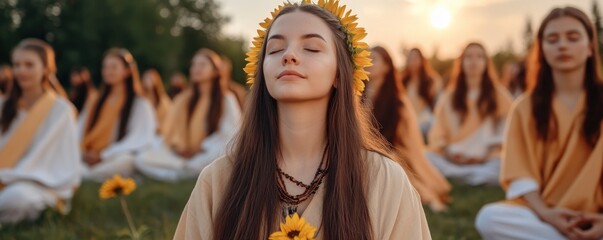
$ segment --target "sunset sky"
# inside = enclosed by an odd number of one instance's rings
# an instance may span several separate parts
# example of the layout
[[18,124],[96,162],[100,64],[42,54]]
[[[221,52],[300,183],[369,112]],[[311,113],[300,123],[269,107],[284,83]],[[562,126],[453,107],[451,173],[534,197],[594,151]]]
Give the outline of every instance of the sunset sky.
[[[522,37],[527,17],[532,18],[532,26],[535,32],[546,13],[556,6],[565,6],[569,4],[585,11],[588,15],[592,16],[591,10],[592,0],[369,0],[341,0],[341,3],[346,5],[354,11],[359,17],[360,26],[365,27],[368,33],[366,40],[370,45],[381,45],[387,48],[394,57],[396,66],[402,64],[402,46],[413,47],[420,47],[427,56],[431,56],[435,45],[439,47],[439,58],[445,58],[456,57],[464,45],[470,41],[479,41],[485,44],[490,54],[504,48],[511,42],[517,53],[521,52],[524,43]],[[217,0],[221,5],[221,10],[223,14],[230,16],[231,20],[225,27],[225,32],[230,35],[242,36],[250,40],[254,35],[260,21],[269,15],[269,11],[284,1],[280,0],[259,0],[255,1],[233,0]],[[603,12],[603,0],[598,0],[599,10]]]

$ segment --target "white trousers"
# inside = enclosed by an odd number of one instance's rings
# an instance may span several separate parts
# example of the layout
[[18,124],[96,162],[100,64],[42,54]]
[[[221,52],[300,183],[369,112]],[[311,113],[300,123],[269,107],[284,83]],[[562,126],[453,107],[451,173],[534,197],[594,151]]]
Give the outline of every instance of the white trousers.
[[213,162],[214,158],[203,154],[199,154],[189,159],[184,159],[172,152],[169,148],[163,146],[139,155],[134,162],[135,166],[140,172],[149,177],[158,180],[172,182],[176,181],[180,179],[195,178],[199,175],[203,168]]
[[49,207],[53,207],[56,206],[57,200],[56,196],[49,190],[35,183],[23,181],[9,184],[2,190],[0,190],[0,224],[12,224],[27,220],[34,220],[39,217],[42,211]]
[[83,175],[85,179],[101,182],[107,179],[112,177],[117,174],[123,177],[131,177],[134,173],[135,170],[134,165],[134,155],[129,153],[116,156],[109,159],[104,159],[99,163],[93,166],[89,166],[84,163]]
[[500,159],[491,159],[482,164],[462,165],[458,165],[450,161],[438,154],[431,152],[427,152],[427,157],[436,168],[446,177],[460,180],[472,186],[484,184],[493,185],[499,185],[500,163]]
[[476,218],[475,226],[484,239],[489,240],[517,239],[528,240],[562,240],[567,238],[559,232],[551,225],[542,221],[532,210],[524,206],[501,203],[493,203],[485,206],[481,209]]

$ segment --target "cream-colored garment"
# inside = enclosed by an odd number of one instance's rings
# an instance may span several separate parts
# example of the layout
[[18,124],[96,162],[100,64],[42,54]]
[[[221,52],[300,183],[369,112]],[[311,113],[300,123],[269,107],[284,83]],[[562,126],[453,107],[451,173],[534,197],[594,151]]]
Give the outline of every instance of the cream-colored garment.
[[[368,186],[367,201],[373,231],[375,239],[383,240],[388,239],[407,239],[412,240],[431,239],[430,233],[418,195],[412,186],[406,174],[399,164],[374,152],[369,152],[367,156],[368,166]],[[191,240],[212,239],[213,231],[213,224],[225,194],[226,188],[233,169],[233,161],[227,157],[222,157],[203,170],[184,210],[175,234],[174,239],[187,239]],[[325,190],[325,183],[323,183],[302,215],[312,226],[320,226],[322,219],[322,212]],[[320,228],[317,233],[317,239],[323,239]]]
[[[148,176],[159,180],[170,181],[175,181],[182,178],[196,178],[203,168],[219,157],[223,155],[226,151],[227,144],[233,137],[239,129],[241,114],[241,110],[234,94],[227,92],[223,99],[223,109],[218,128],[211,134],[201,140],[196,147],[203,150],[189,159],[185,159],[173,152],[171,146],[166,143],[161,143],[153,148],[143,152],[138,156],[135,162],[136,167],[139,171]],[[191,119],[190,125],[205,126],[206,118],[202,118],[195,120]],[[192,129],[187,129],[180,126],[183,133]],[[180,116],[183,114],[176,112],[171,112],[176,116]],[[178,110],[185,113],[187,108],[182,108]],[[178,141],[183,144],[186,141]]]
[[[44,189],[54,195],[58,199],[68,200],[72,197],[81,180],[81,173],[79,168],[80,160],[80,152],[75,125],[75,117],[72,104],[63,97],[56,97],[46,117],[35,130],[34,137],[29,143],[16,165],[11,168],[0,168],[0,181],[8,187],[16,183],[25,182],[33,183],[42,186],[37,189]],[[0,133],[0,149],[7,147],[12,136],[28,116],[31,112],[20,110],[6,133]],[[0,97],[0,110],[5,102],[4,98]]]
[[500,153],[500,148],[490,148],[502,145],[502,138],[504,131],[504,123],[512,101],[511,97],[507,90],[501,86],[495,85],[497,106],[498,110],[496,114],[496,119],[490,117],[483,119],[479,116],[477,105],[477,99],[480,92],[469,92],[467,98],[468,111],[464,121],[461,123],[460,116],[452,109],[452,91],[446,91],[440,97],[436,106],[435,113],[435,120],[429,132],[428,138],[429,142],[429,149],[434,152],[443,155],[448,152],[449,153],[460,154],[467,157],[498,158]]
[[[423,124],[428,123],[432,121],[433,117],[431,106],[421,98],[419,91],[419,85],[414,82],[410,82],[406,89],[407,94],[411,104],[412,104],[418,124]],[[434,88],[434,92],[436,91]]]
[[[150,147],[155,139],[156,127],[156,121],[154,115],[153,108],[146,98],[137,95],[134,100],[131,111],[131,113],[126,131],[126,135],[119,141],[117,139],[118,128],[119,124],[116,124],[112,129],[108,129],[111,135],[110,140],[110,144],[100,152],[101,159],[109,159],[125,153],[136,153],[146,148]],[[78,131],[80,142],[84,137],[85,125],[87,121],[88,112],[90,108],[83,111],[78,121]],[[115,121],[120,122],[119,117]]]
[[[89,166],[82,160],[80,166],[83,172],[85,178],[98,181],[102,181],[116,174],[127,176],[134,173],[134,159],[137,154],[151,148],[156,138],[156,119],[151,105],[145,97],[137,96],[134,100],[125,136],[121,140],[117,140],[118,128],[119,124],[115,124],[112,129],[107,129],[110,133],[110,144],[100,152],[101,162],[93,166]],[[84,127],[87,119],[89,109],[85,109],[78,122],[79,137],[82,139],[84,134]],[[115,121],[119,121],[119,116]]]
[[19,161],[32,142],[38,129],[47,118],[57,97],[52,91],[46,91],[33,105],[28,111],[27,116],[18,125],[5,144],[0,149],[0,169],[5,168],[13,168]]
[[[557,123],[557,134],[555,138],[546,142],[538,139],[532,112],[531,100],[529,95],[520,97],[515,104],[509,119],[503,152],[501,183],[506,190],[513,181],[521,179],[531,179],[537,183],[541,197],[547,205],[557,207],[588,212],[600,212],[603,208],[603,192],[601,183],[603,164],[603,137],[599,137],[593,148],[584,140],[582,127],[585,111],[585,95],[583,94],[574,110],[570,111],[554,97],[552,116]],[[511,199],[511,203],[525,204],[523,198]],[[603,129],[603,121],[600,128]]]
[[207,117],[210,107],[210,96],[206,95],[199,98],[190,117],[189,114],[189,103],[193,93],[192,89],[187,89],[176,97],[172,108],[166,120],[167,122],[166,132],[164,134],[164,142],[171,148],[181,151],[188,150],[198,150],[203,140],[207,135]]

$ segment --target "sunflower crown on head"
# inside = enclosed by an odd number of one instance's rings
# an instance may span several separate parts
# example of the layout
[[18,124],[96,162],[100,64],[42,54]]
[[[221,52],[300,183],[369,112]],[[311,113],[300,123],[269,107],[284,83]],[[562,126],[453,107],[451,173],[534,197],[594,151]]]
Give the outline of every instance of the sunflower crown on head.
[[[346,11],[346,5],[340,6],[338,0],[319,0],[316,4],[309,0],[302,0],[301,5],[313,4],[324,9],[333,15],[339,20],[342,27],[341,29],[346,35],[348,50],[354,65],[354,72],[353,87],[356,95],[361,95],[365,87],[364,80],[368,80],[368,73],[364,68],[372,65],[367,43],[360,41],[367,36],[364,28],[359,28],[357,22],[357,16],[351,14],[351,10]],[[247,83],[251,85],[255,82],[255,77],[258,61],[266,34],[274,19],[285,7],[295,5],[290,2],[286,2],[274,9],[271,13],[271,17],[266,19],[259,24],[262,28],[257,30],[258,35],[253,38],[252,45],[246,59],[247,63],[244,69],[248,78]]]

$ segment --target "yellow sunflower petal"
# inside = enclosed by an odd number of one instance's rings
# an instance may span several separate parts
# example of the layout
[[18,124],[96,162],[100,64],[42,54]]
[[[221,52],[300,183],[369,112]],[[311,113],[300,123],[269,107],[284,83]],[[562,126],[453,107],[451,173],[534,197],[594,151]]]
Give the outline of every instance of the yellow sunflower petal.
[[344,13],[345,13],[346,5],[344,5],[338,8],[336,13],[336,17],[340,19],[342,18]]
[[358,19],[356,15],[351,15],[353,16],[347,16],[342,18],[341,20],[341,24],[345,26],[347,26],[352,23]]

